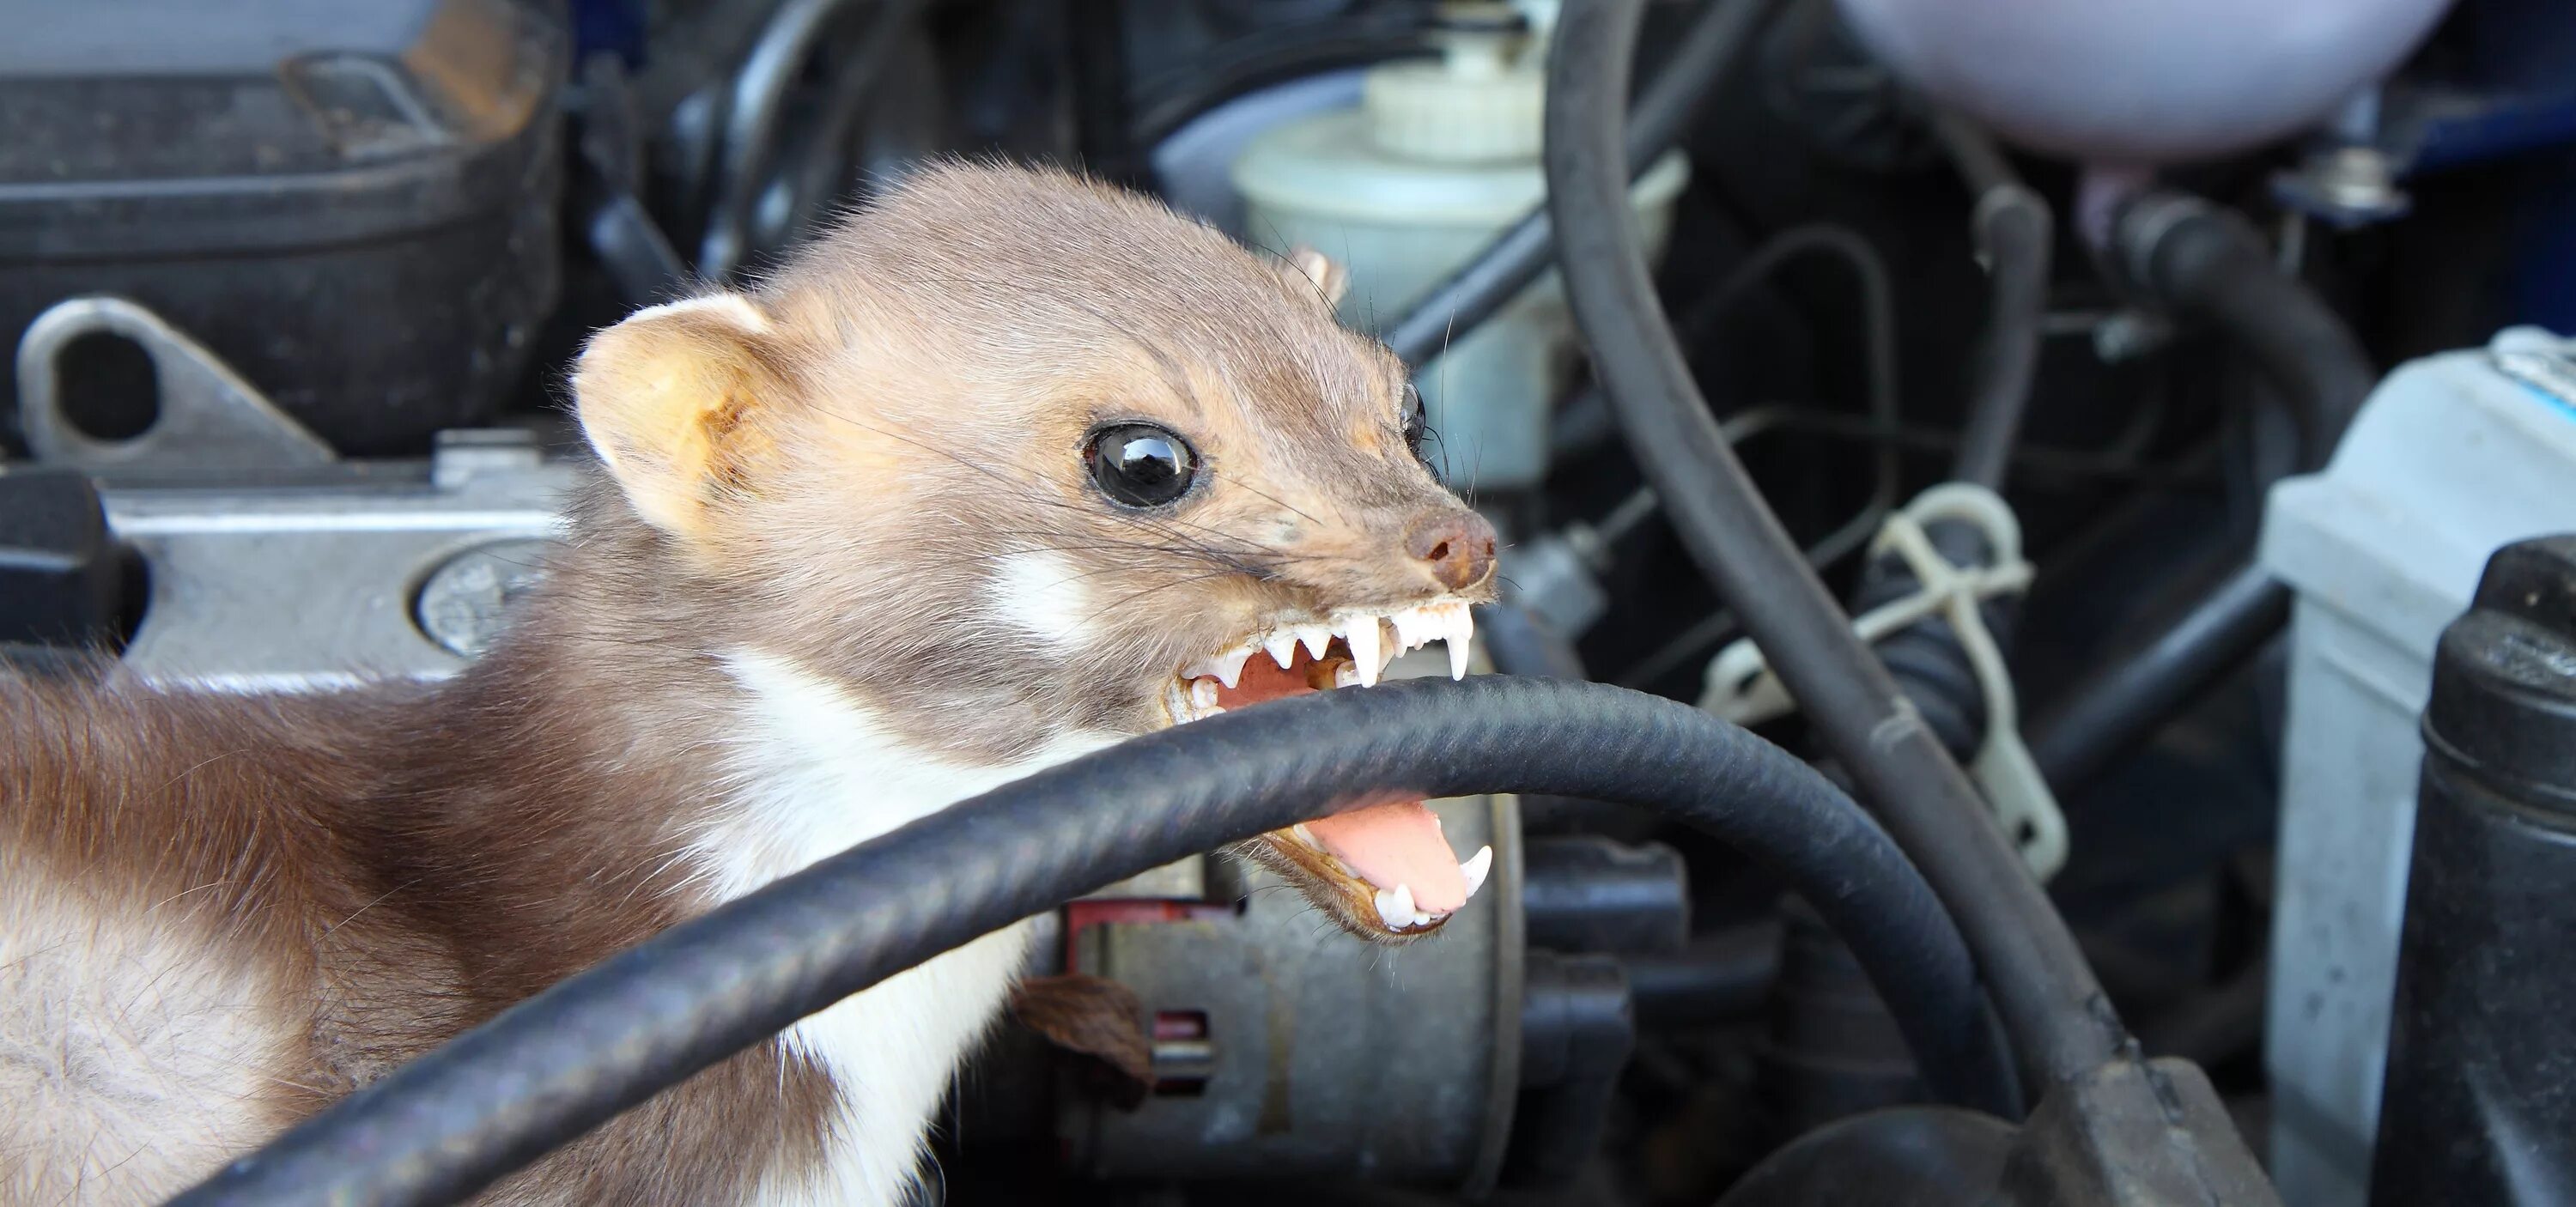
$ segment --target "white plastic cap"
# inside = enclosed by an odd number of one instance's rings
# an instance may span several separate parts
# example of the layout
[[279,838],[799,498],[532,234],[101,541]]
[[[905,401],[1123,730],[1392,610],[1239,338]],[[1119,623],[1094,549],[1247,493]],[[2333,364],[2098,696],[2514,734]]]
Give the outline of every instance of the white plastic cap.
[[1406,61],[1381,65],[1366,74],[1363,96],[1373,142],[1390,155],[1431,162],[1470,163],[1539,159],[1542,147],[1544,110],[1542,54],[1536,51],[1537,41],[1522,33],[1498,31],[1454,31],[1443,36],[1443,57],[1436,61]]

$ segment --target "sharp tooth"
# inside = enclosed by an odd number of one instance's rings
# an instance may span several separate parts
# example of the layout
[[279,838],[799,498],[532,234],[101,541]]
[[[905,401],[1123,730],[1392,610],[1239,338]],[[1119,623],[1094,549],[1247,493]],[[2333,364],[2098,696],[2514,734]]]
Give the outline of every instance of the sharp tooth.
[[1351,650],[1360,686],[1375,686],[1386,663],[1381,659],[1385,652],[1379,619],[1373,616],[1351,617],[1343,635]]
[[1335,668],[1334,683],[1336,689],[1346,688],[1359,685],[1361,681],[1359,674],[1354,665],[1344,662]]
[[1437,632],[1431,616],[1422,608],[1409,608],[1392,614],[1388,617],[1397,635],[1396,647],[1399,653],[1427,645]]
[[1297,634],[1287,629],[1269,635],[1264,642],[1264,649],[1281,671],[1289,669],[1294,661],[1297,644]]
[[1492,863],[1493,851],[1489,844],[1481,847],[1475,855],[1460,864],[1460,870],[1465,879],[1467,896],[1471,899],[1486,881]]
[[1243,666],[1248,660],[1255,647],[1247,646],[1203,658],[1181,671],[1181,677],[1185,679],[1216,678],[1228,688],[1237,686]]
[[1416,927],[1428,926],[1436,919],[1434,914],[1417,910],[1414,921]]
[[1190,692],[1191,703],[1198,708],[1203,709],[1217,705],[1220,689],[1216,682],[1207,678],[1198,678],[1191,681]]
[[1385,924],[1395,930],[1402,930],[1414,924],[1418,913],[1409,885],[1400,885],[1390,890],[1382,889],[1376,894],[1375,904]]
[[1453,680],[1463,679],[1467,670],[1471,653],[1474,628],[1471,610],[1464,604],[1454,603],[1443,605],[1437,622],[1446,648]]
[[1336,634],[1329,625],[1303,625],[1296,630],[1298,639],[1312,658],[1319,660],[1323,658],[1330,643]]
[[1291,827],[1292,834],[1300,841],[1319,850],[1321,849],[1320,844],[1316,841],[1305,823],[1301,822]]

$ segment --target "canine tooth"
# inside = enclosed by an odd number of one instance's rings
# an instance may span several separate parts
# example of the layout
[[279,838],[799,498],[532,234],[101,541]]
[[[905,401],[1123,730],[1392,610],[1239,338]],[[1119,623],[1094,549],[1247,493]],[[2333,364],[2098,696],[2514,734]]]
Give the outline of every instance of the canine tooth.
[[1465,879],[1467,897],[1471,899],[1486,881],[1492,863],[1493,853],[1491,845],[1481,846],[1475,855],[1460,864],[1460,871]]
[[1376,686],[1385,665],[1382,655],[1386,654],[1379,619],[1373,616],[1358,616],[1350,619],[1347,630],[1343,635],[1351,650],[1354,665],[1358,671],[1358,683],[1363,686]]
[[1434,622],[1446,648],[1453,680],[1463,679],[1467,670],[1471,652],[1474,626],[1471,610],[1464,603],[1448,603],[1440,606]]
[[1392,889],[1382,889],[1376,894],[1375,903],[1385,924],[1395,930],[1402,930],[1414,924],[1418,913],[1409,885],[1399,885]]
[[1268,655],[1281,670],[1289,670],[1294,660],[1297,643],[1297,635],[1294,631],[1282,630],[1266,637],[1263,644]]
[[1218,703],[1220,689],[1217,683],[1207,678],[1198,678],[1191,681],[1190,691],[1191,703],[1198,708],[1202,709],[1214,706]]

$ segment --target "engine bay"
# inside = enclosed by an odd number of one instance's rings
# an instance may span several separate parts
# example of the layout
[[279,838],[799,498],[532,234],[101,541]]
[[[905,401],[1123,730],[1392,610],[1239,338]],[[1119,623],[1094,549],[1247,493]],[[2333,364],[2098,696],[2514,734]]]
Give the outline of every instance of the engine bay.
[[[0,84],[0,325],[15,353],[0,478],[0,653],[19,676],[103,676],[259,698],[453,677],[480,657],[543,578],[589,455],[565,408],[583,339],[638,309],[747,281],[924,162],[977,157],[1074,165],[1274,255],[1321,251],[1347,279],[1338,316],[1404,361],[1422,459],[1476,510],[1500,599],[1280,622],[1171,675],[1169,742],[1271,715],[1374,717],[1378,690],[1505,678],[1621,687],[1757,735],[1811,765],[1929,885],[1916,926],[1960,939],[1985,994],[1951,1062],[2011,1085],[1928,1078],[1917,1003],[1882,997],[1887,943],[1856,953],[1850,903],[1676,805],[1675,766],[1620,766],[1591,728],[1554,757],[1603,762],[1567,782],[1652,781],[1621,802],[1512,784],[1396,802],[1376,783],[1370,809],[1267,831],[1268,857],[1190,853],[1045,908],[1025,977],[1114,984],[1114,1044],[1020,1001],[956,1082],[918,1198],[927,1205],[1970,1203],[2545,1203],[2576,1171],[2563,881],[2576,859],[2576,111],[2576,17],[2540,0],[2354,0],[2058,12],[1975,0],[1071,0],[377,0],[20,4]],[[1284,887],[1278,859],[1324,866],[1400,947],[1352,942]],[[1615,718],[1647,735],[1704,734],[1647,710]]]

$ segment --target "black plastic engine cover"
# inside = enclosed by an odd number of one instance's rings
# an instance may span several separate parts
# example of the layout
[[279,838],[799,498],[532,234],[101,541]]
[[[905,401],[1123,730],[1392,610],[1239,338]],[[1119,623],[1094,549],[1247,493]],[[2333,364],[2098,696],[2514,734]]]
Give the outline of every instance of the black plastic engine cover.
[[[349,456],[425,452],[431,432],[484,419],[517,383],[530,334],[552,307],[558,286],[559,99],[571,48],[558,0],[0,0],[0,299],[0,337],[11,350],[30,321],[60,299],[103,292],[138,300],[210,347],[285,409]],[[0,374],[0,389],[15,416],[15,375]],[[68,411],[78,420],[77,390],[65,390]]]

